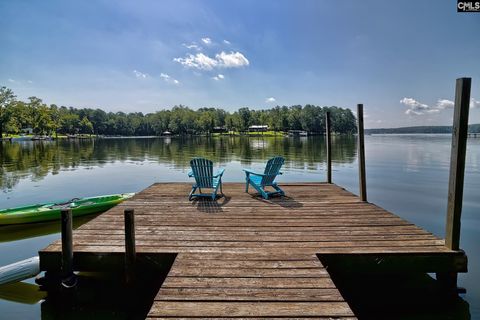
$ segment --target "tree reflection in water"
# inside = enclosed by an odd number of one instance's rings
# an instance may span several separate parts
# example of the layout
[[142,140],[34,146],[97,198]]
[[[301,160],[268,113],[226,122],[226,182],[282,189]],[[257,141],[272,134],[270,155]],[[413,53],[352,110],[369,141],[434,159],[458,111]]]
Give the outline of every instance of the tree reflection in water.
[[[57,174],[61,171],[70,170],[75,170],[81,167],[90,167],[101,166],[119,161],[140,162],[156,162],[180,169],[188,168],[190,159],[194,156],[206,157],[220,165],[233,161],[238,161],[246,167],[255,161],[263,161],[274,155],[283,155],[287,160],[286,166],[297,169],[303,169],[314,170],[325,163],[326,153],[324,137],[318,136],[303,138],[261,137],[225,137],[184,137],[162,138],[97,139],[73,140],[4,142],[0,144],[0,188],[5,191],[13,189],[22,179],[41,180],[48,174]],[[354,161],[356,156],[356,142],[354,136],[337,136],[333,138],[332,158],[335,163],[350,163]]]

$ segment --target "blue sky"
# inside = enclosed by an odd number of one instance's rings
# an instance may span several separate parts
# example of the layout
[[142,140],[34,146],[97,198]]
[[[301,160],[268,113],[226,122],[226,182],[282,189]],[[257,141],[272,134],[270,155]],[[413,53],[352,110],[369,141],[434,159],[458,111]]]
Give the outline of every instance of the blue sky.
[[257,109],[296,104],[333,105],[355,109],[357,102],[365,105],[366,127],[451,124],[455,79],[464,76],[473,77],[471,123],[480,121],[480,13],[457,13],[455,0],[363,1],[350,0],[232,1],[16,1],[0,0],[0,44],[0,84],[12,88],[21,100],[33,95],[43,98],[45,102],[78,107],[98,107],[110,111],[135,111],[150,112],[180,104],[192,107],[221,107],[231,111],[244,106]]

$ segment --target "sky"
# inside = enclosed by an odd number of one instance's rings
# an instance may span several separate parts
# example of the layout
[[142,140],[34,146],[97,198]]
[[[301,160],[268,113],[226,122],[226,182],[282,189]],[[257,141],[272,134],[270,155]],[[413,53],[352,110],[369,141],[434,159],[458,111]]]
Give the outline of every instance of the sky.
[[457,13],[455,0],[358,1],[354,0],[291,0],[233,1],[207,0],[73,1],[24,1],[0,0],[0,86],[10,87],[21,100],[35,95],[50,104],[78,107],[100,108],[109,111],[140,112],[148,113],[181,104],[196,109],[202,107],[217,107],[232,111],[242,107],[261,109],[282,105],[309,104],[356,109],[358,103],[364,103],[366,128],[424,125],[452,125],[455,78],[472,77],[472,94],[470,123],[480,123],[480,13]]

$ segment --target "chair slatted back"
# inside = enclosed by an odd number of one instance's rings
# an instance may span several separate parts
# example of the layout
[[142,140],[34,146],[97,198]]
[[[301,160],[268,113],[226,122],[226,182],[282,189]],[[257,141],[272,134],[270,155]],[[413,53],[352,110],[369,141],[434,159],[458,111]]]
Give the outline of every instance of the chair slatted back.
[[269,186],[273,183],[275,178],[278,174],[279,173],[281,168],[285,161],[284,157],[277,156],[273,158],[272,158],[268,161],[264,172],[265,176],[262,177],[261,185],[264,186]]
[[193,158],[190,163],[192,170],[196,183],[199,188],[213,188],[213,162],[207,159],[203,158]]

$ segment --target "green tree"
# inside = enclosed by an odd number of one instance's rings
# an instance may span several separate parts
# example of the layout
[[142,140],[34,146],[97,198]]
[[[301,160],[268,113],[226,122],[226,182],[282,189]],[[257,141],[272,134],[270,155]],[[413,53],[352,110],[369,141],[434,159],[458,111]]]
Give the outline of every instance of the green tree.
[[61,127],[61,123],[62,119],[61,118],[61,114],[59,109],[56,104],[52,104],[51,106],[50,104],[50,112],[52,123],[52,127],[55,134],[55,137],[58,138],[58,131]]
[[42,102],[42,100],[36,97],[29,97],[29,101],[28,106],[32,121],[32,127],[35,134],[45,135],[51,133],[54,127],[51,115],[50,108]]
[[73,134],[78,133],[80,120],[77,114],[66,112],[68,113],[65,113],[61,112],[61,123],[60,132],[67,134]]
[[298,130],[302,129],[301,117],[302,111],[302,106],[298,105],[295,105],[290,108],[288,113],[288,117],[289,129],[294,130]]
[[228,131],[234,131],[235,129],[235,119],[233,115],[231,114],[227,114],[225,120],[225,126]]
[[26,127],[30,125],[31,121],[31,116],[25,102],[19,101],[15,101],[9,104],[5,110],[6,113],[8,114],[6,118],[8,119],[5,125],[6,131],[10,133],[17,133],[21,132],[21,129]]
[[80,132],[84,134],[92,134],[93,132],[93,125],[89,119],[88,119],[85,115],[79,123],[80,131]]
[[196,121],[196,125],[199,131],[202,132],[206,133],[210,133],[212,132],[215,125],[215,116],[214,112],[210,111],[203,111],[199,116]]
[[239,127],[238,127],[240,131],[247,131],[249,127],[251,124],[251,120],[252,114],[249,108],[240,108],[238,111],[238,117],[237,119]]
[[9,120],[9,116],[12,114],[6,111],[6,110],[11,104],[15,102],[16,97],[11,89],[8,88],[3,86],[4,87],[0,87],[0,138],[2,138],[3,137],[4,127]]

